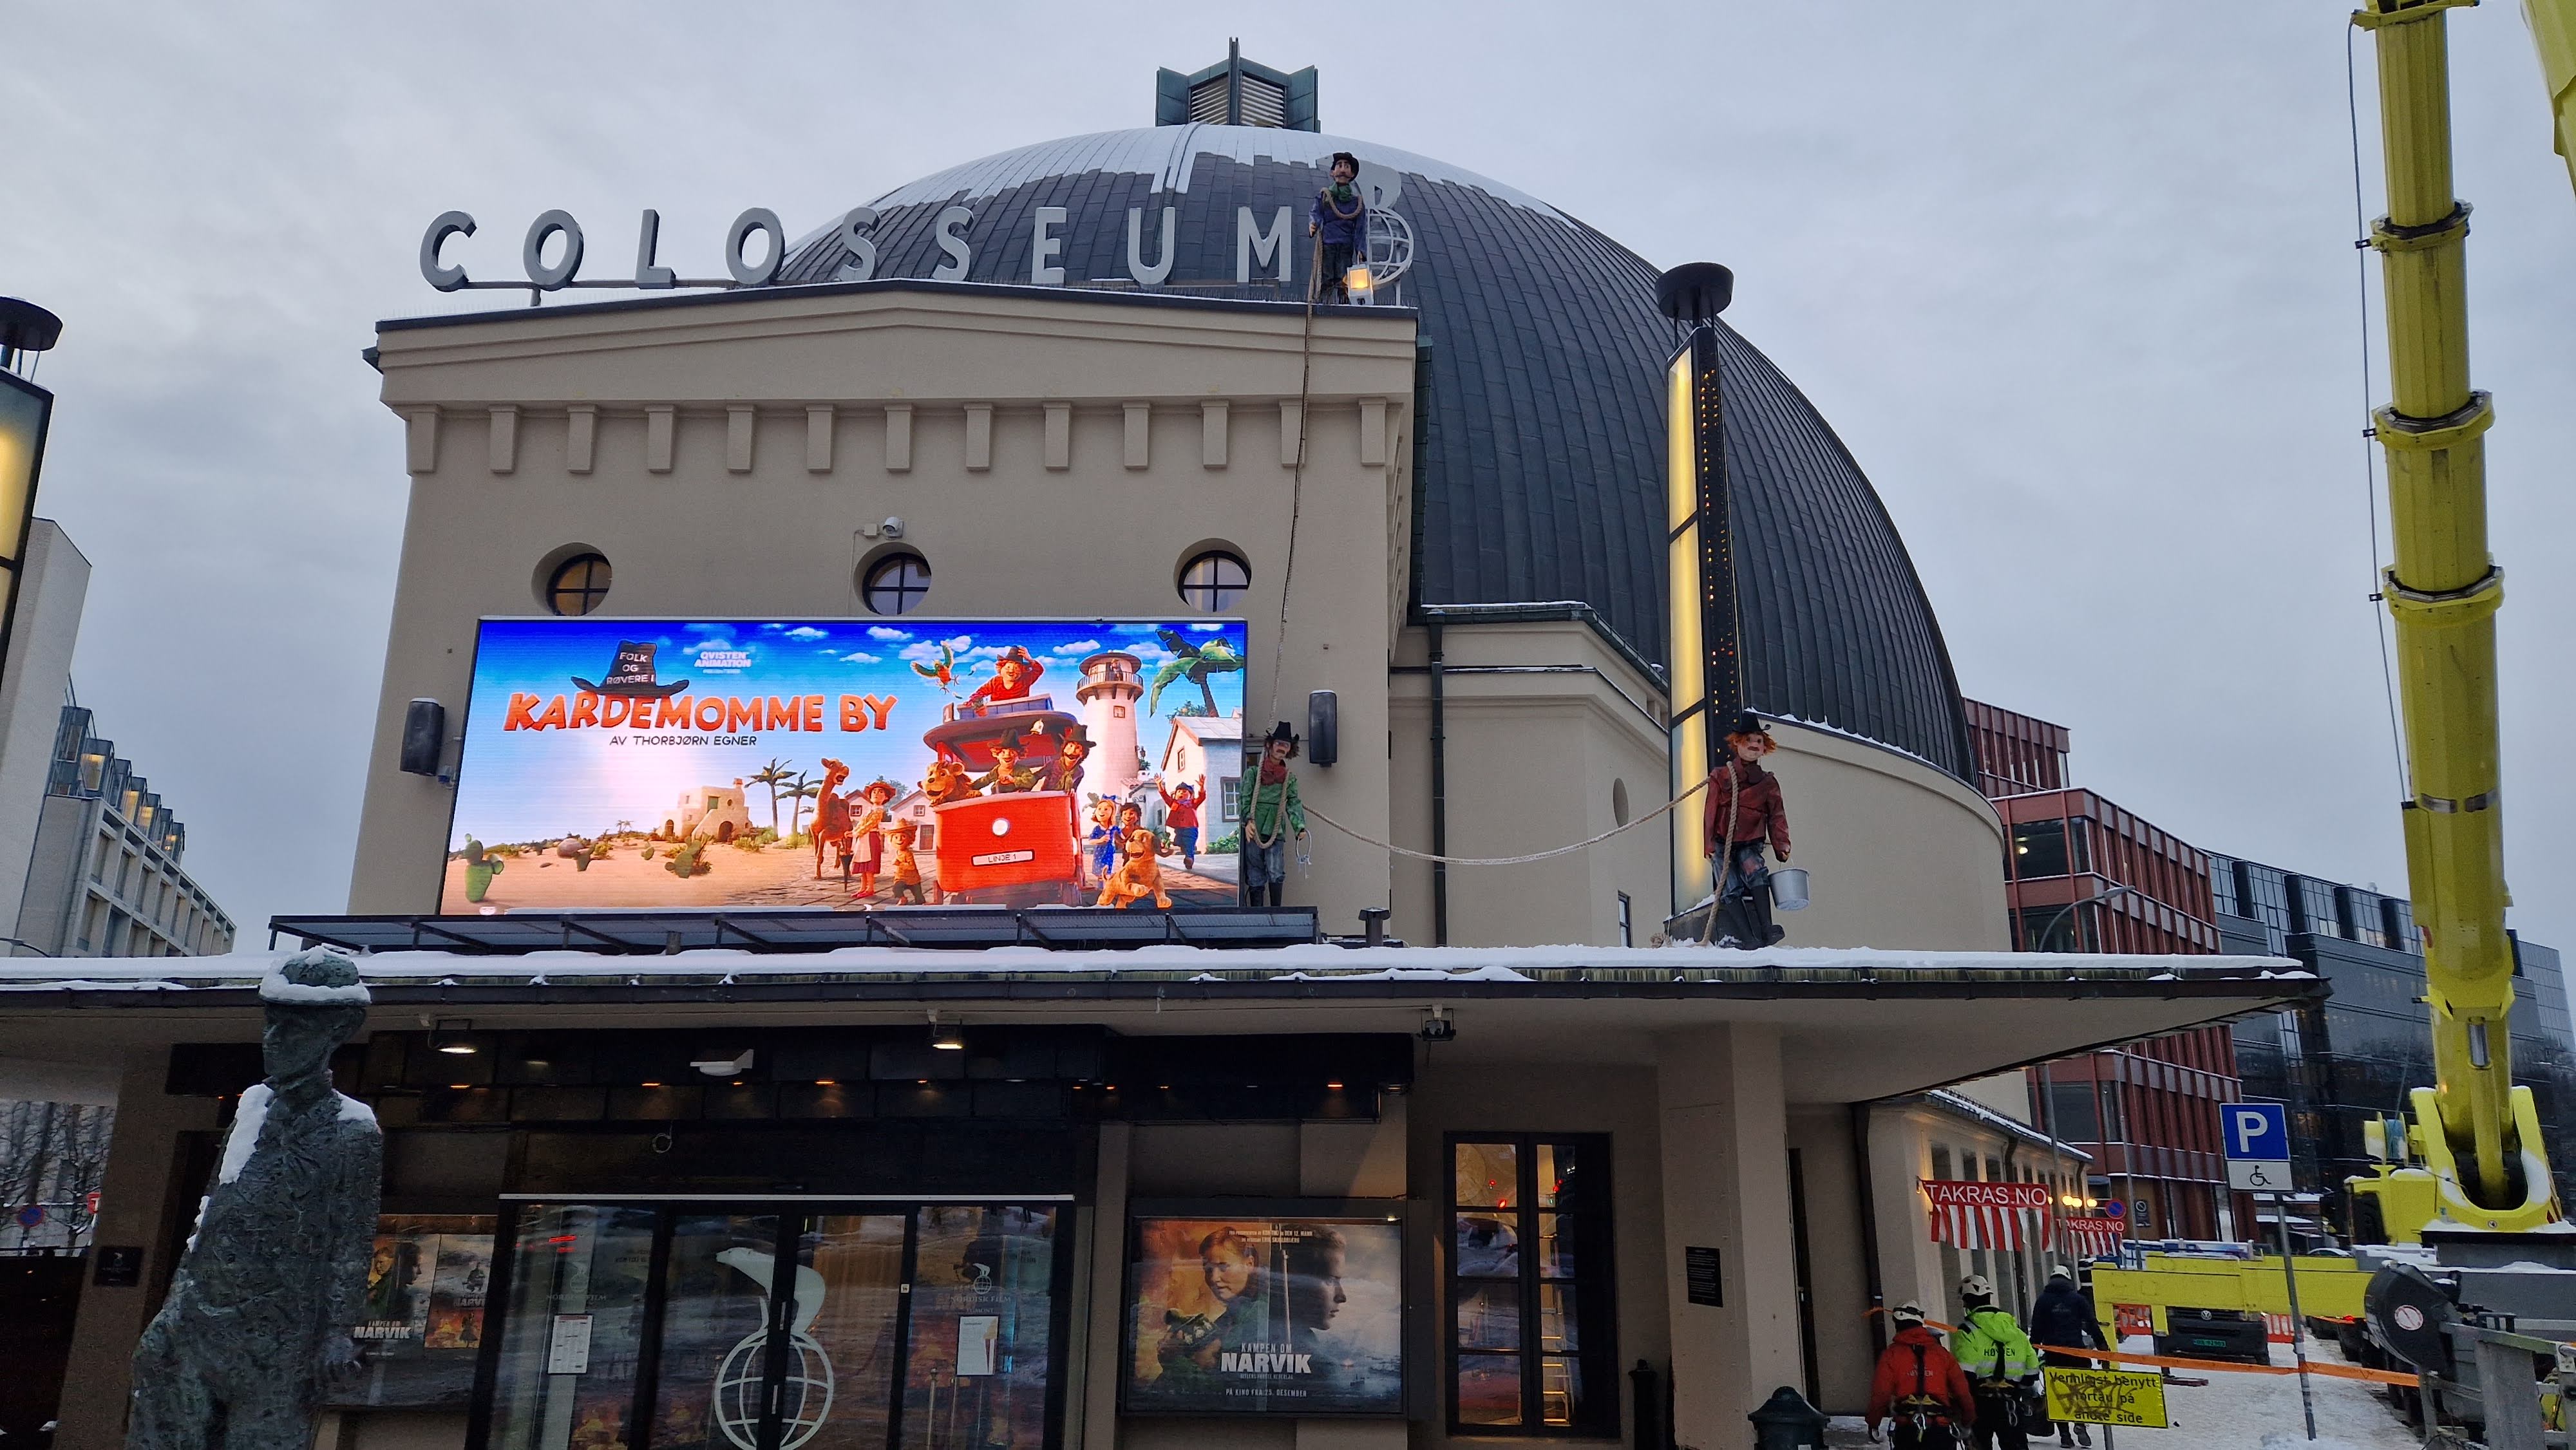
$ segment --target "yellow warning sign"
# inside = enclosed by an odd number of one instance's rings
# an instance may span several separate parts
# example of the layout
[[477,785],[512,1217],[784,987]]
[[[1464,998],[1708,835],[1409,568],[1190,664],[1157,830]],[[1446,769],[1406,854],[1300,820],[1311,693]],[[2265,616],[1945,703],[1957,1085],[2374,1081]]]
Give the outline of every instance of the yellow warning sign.
[[2045,1370],[2049,1411],[2053,1420],[2145,1428],[2167,1427],[2162,1380],[2156,1373],[2054,1368]]

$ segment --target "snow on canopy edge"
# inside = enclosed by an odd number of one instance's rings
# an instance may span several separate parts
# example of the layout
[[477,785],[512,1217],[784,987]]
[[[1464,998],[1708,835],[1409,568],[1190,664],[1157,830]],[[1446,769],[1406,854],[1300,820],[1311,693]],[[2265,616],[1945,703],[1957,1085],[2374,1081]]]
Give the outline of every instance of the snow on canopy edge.
[[[1591,969],[1679,972],[1697,969],[1759,967],[1879,973],[1925,971],[2121,969],[2168,980],[2229,974],[2238,981],[2313,982],[2317,975],[2294,959],[2246,956],[2063,954],[1850,948],[1774,948],[1752,951],[1683,945],[1626,948],[1555,945],[1483,948],[1349,947],[1325,943],[1271,948],[1236,948],[1159,944],[1131,950],[1071,951],[1019,945],[972,950],[859,946],[809,952],[760,953],[716,947],[645,958],[553,949],[499,957],[409,951],[368,956],[365,970],[376,986],[423,986],[447,980],[542,980],[556,986],[677,976],[923,975],[952,979],[983,975],[1195,971],[1275,979],[1352,979],[1396,972],[1417,980],[1506,980],[1535,972]],[[268,962],[231,957],[179,968],[164,959],[137,962],[134,976],[114,977],[89,960],[78,977],[50,977],[38,959],[0,959],[0,992],[236,989],[267,979],[286,954]]]

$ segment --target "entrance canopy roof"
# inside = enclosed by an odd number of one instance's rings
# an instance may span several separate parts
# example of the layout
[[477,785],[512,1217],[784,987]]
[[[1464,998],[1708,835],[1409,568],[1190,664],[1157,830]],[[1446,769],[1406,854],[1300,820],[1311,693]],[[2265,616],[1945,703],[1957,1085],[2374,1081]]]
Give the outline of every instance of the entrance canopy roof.
[[[1784,949],[1754,952],[1684,947],[1367,948],[1322,944],[1262,949],[1155,946],[1119,952],[1012,947],[967,951],[862,946],[825,952],[707,950],[652,957],[549,951],[500,956],[411,951],[368,954],[359,963],[375,999],[371,1027],[408,1029],[463,1016],[480,1029],[701,1028],[926,1022],[928,1010],[965,1024],[1095,1023],[1122,1034],[1414,1033],[1435,1007],[1455,1023],[1455,1038],[1425,1049],[1455,1062],[1654,1064],[1660,1036],[1732,1023],[1774,1027],[1781,1033],[1792,1102],[1853,1102],[1923,1089],[2321,996],[2324,984],[2289,959]],[[126,1045],[255,1040],[260,1027],[256,982],[284,953],[246,953],[215,959],[0,960],[0,1059],[93,1063]]]

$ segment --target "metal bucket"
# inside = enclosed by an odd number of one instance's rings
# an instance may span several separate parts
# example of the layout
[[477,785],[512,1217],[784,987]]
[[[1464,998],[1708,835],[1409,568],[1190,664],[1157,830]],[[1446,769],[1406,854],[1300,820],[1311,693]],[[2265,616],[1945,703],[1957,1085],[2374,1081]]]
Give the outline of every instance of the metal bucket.
[[1781,911],[1797,911],[1806,908],[1810,902],[1808,873],[1806,869],[1784,866],[1775,867],[1770,873],[1770,886],[1773,907]]

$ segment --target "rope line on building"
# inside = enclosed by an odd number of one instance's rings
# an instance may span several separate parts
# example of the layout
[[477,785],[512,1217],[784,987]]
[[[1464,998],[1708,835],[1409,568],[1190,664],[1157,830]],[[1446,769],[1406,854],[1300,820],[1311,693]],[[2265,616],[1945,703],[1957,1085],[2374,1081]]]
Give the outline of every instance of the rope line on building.
[[1660,818],[1707,788],[1709,781],[1705,779],[1647,815],[1584,840],[1535,853],[1506,857],[1480,858],[1437,854],[1404,847],[1369,835],[1336,820],[1311,804],[1303,804],[1304,813],[1348,836],[1408,858],[1459,866],[1505,866],[1533,863],[1581,851]]
[[1293,583],[1298,527],[1302,511],[1302,485],[1308,445],[1311,391],[1312,333],[1320,281],[1321,235],[1317,236],[1310,265],[1309,295],[1305,303],[1301,347],[1301,372],[1297,444],[1292,476],[1291,513],[1283,565],[1278,618],[1274,634],[1274,659],[1269,675],[1268,707],[1263,718],[1276,719],[1277,695],[1288,625],[1290,590]]

